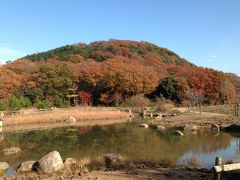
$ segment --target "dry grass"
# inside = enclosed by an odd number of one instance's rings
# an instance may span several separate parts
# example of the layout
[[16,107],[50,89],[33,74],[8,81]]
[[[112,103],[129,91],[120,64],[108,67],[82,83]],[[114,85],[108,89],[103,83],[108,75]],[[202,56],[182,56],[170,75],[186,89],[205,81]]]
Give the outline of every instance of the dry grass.
[[54,109],[53,111],[47,112],[42,112],[26,114],[14,115],[9,115],[5,117],[4,122],[4,126],[12,125],[16,125],[34,123],[46,123],[59,122],[63,122],[69,118],[70,116],[75,117],[76,121],[85,120],[96,120],[117,119],[123,119],[128,117],[130,115],[126,112],[123,112],[119,110],[104,108],[69,108],[67,109]]
[[[202,106],[202,111],[205,112],[217,113],[230,115],[234,115],[234,105],[215,105],[211,106]],[[200,111],[200,108],[198,107],[195,109],[198,111]]]

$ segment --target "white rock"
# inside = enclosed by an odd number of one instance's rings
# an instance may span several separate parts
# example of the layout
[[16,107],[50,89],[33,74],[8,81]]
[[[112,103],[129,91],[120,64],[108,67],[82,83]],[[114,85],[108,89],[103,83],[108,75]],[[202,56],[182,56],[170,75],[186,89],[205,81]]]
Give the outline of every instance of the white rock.
[[165,127],[163,126],[157,126],[157,130],[163,131],[164,129],[165,131]]
[[8,169],[9,167],[8,163],[4,162],[0,162],[0,172],[2,172]]
[[69,118],[65,120],[66,122],[71,124],[75,124],[76,120],[74,117],[70,116]]
[[62,169],[63,167],[64,169],[64,165],[61,157],[59,153],[60,152],[55,151],[48,153],[48,154],[41,158],[38,162],[40,169],[45,173],[51,173]]
[[219,124],[212,124],[211,129],[211,131],[215,132],[219,132],[220,130],[219,126],[217,125]]
[[17,172],[29,172],[33,170],[33,165],[37,162],[35,161],[27,161],[25,162],[24,162],[18,167]]
[[146,124],[141,124],[140,127],[143,128],[148,128],[148,125]]
[[181,131],[177,130],[176,130],[172,132],[174,133],[173,134],[177,135],[178,136],[184,136],[184,135]]

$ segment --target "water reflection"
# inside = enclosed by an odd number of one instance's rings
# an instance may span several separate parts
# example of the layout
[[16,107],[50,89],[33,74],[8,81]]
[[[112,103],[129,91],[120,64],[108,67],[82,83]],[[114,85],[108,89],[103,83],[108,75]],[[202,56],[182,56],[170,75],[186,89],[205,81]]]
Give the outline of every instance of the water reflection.
[[233,159],[239,156],[239,139],[230,135],[222,133],[217,136],[209,132],[198,132],[195,134],[190,133],[185,135],[184,137],[178,137],[173,135],[170,130],[162,133],[154,129],[143,129],[139,128],[139,122],[134,121],[125,123],[106,126],[97,126],[65,127],[59,128],[17,133],[6,133],[0,145],[0,151],[7,147],[18,146],[23,150],[18,154],[9,156],[0,156],[0,161],[5,161],[14,166],[16,166],[21,162],[28,160],[37,160],[50,151],[55,150],[59,151],[63,158],[72,157],[77,159],[88,158],[93,159],[106,153],[118,153],[122,155],[130,161],[137,162],[141,161],[148,162],[154,162],[159,163],[163,161],[180,164],[188,159],[193,157],[199,159],[205,167],[210,167],[213,163],[216,156],[220,156],[224,158]]

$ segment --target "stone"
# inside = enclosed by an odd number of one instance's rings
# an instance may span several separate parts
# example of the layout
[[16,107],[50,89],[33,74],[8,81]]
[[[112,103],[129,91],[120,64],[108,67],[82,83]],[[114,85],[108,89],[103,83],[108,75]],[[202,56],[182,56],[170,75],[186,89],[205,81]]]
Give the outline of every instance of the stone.
[[18,147],[10,147],[12,148],[7,148],[3,149],[3,151],[4,155],[8,155],[20,153],[19,152],[22,150]]
[[8,177],[16,175],[17,173],[15,169],[11,167],[10,166],[4,174],[3,177],[8,179]]
[[109,168],[119,168],[123,163],[122,156],[118,154],[108,154],[104,155],[106,167]]
[[157,130],[162,131],[166,130],[165,129],[165,127],[163,126],[157,126]]
[[64,166],[66,167],[69,166],[67,167],[77,164],[77,160],[76,160],[72,158],[66,158],[64,162]]
[[9,164],[5,162],[0,162],[0,172],[4,172],[5,171],[9,168]]
[[177,136],[184,136],[184,134],[180,131],[179,130],[175,130],[174,132],[173,130],[173,134],[175,134]]
[[69,118],[64,121],[71,124],[75,124],[76,120],[74,117],[70,116]]
[[141,124],[140,127],[143,128],[148,128],[148,125],[146,124]]
[[240,123],[237,123],[233,124],[229,126],[223,128],[223,131],[232,132],[240,132]]
[[212,124],[211,129],[212,132],[219,132],[220,130],[219,125],[217,124]]
[[37,161],[27,161],[22,163],[20,163],[22,164],[18,167],[17,172],[31,172],[33,169],[33,167],[36,162]]
[[61,170],[61,169],[65,167],[64,166],[62,159],[59,153],[59,152],[55,151],[48,153],[48,154],[41,158],[38,162],[39,168],[45,173],[50,173]]
[[196,125],[186,125],[181,128],[183,131],[197,131],[197,129],[198,129]]

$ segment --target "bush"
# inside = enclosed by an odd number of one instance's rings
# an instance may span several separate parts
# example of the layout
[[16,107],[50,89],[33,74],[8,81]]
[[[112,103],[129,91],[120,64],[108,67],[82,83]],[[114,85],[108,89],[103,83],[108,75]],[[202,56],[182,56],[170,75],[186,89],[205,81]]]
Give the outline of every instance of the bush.
[[167,100],[163,98],[156,98],[155,103],[154,101],[153,106],[155,106],[157,110],[162,112],[166,112],[171,110],[175,107],[173,102],[169,100]]
[[19,98],[19,102],[21,107],[31,107],[32,106],[32,102],[31,101],[28,97],[23,97],[23,96]]
[[0,101],[0,111],[4,111],[7,110],[7,103]]
[[9,101],[8,105],[9,109],[13,111],[16,110],[20,110],[21,108],[20,100],[15,96],[11,96],[9,99]]
[[148,98],[147,100],[146,96],[145,98],[144,95],[135,95],[137,96],[133,96],[125,100],[122,104],[123,106],[132,107],[145,107],[149,106],[150,102]]
[[65,100],[61,98],[58,96],[56,96],[53,101],[53,102],[55,106],[60,108],[69,107],[70,106],[70,102],[67,100]]
[[46,100],[40,101],[42,100],[37,99],[39,100],[36,100],[35,107],[39,109],[47,109],[52,107],[52,103],[50,101]]

